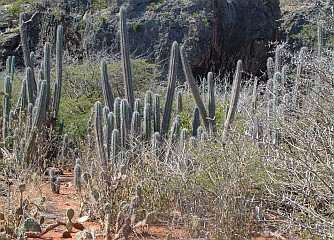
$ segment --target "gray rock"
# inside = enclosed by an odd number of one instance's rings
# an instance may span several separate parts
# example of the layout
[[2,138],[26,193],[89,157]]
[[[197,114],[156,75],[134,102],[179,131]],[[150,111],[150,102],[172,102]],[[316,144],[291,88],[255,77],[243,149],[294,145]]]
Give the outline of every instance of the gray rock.
[[[112,6],[98,12],[90,6],[86,0],[69,0],[58,4],[50,2],[44,2],[33,5],[28,16],[38,12],[30,24],[30,42],[31,50],[35,51],[37,57],[42,55],[42,47],[45,41],[49,41],[54,44],[57,24],[62,24],[64,28],[66,49],[70,55],[80,59],[102,54],[116,59],[120,57],[118,17],[119,6],[123,4],[127,8],[128,16],[128,26],[130,42],[130,51],[133,57],[143,57],[161,64],[167,68],[170,48],[174,40],[186,46],[189,60],[196,75],[204,75],[208,71],[223,72],[233,70],[238,59],[243,60],[244,70],[248,72],[259,73],[261,69],[264,70],[269,50],[267,41],[274,41],[278,36],[278,21],[280,17],[279,0],[166,0],[162,1],[142,0],[110,0],[106,1]],[[4,64],[5,56],[0,55],[0,64]],[[17,42],[10,47],[11,52],[18,46]],[[2,41],[0,36],[0,46]]]

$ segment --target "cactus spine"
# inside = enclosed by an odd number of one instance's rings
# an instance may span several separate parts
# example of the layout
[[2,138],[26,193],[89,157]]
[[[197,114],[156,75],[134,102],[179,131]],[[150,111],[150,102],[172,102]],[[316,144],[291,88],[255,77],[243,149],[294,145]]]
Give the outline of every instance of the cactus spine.
[[124,83],[126,96],[128,100],[130,107],[131,111],[133,111],[134,107],[134,103],[133,82],[131,69],[129,43],[128,34],[126,20],[126,10],[123,6],[120,9],[120,24],[121,40],[120,38],[121,48],[122,63],[123,71]]
[[110,110],[113,110],[113,105],[114,101],[111,87],[108,76],[107,67],[107,62],[104,60],[102,60],[101,63],[101,75],[102,87],[105,104],[105,105],[109,107]]
[[196,104],[199,109],[202,120],[206,130],[209,130],[209,124],[208,122],[206,110],[203,102],[200,96],[200,95],[195,79],[191,70],[190,64],[188,63],[184,46],[181,46],[180,51],[182,64],[184,73],[191,89],[192,94],[195,100]]
[[168,78],[168,83],[166,101],[165,100],[164,111],[162,121],[162,125],[161,129],[162,131],[162,135],[166,135],[168,132],[170,122],[171,118],[173,101],[174,94],[176,81],[176,76],[178,60],[178,54],[179,50],[178,43],[175,41],[172,46],[171,51],[169,67]]
[[222,139],[224,144],[226,143],[229,127],[232,122],[234,118],[235,113],[239,97],[241,83],[242,71],[242,62],[240,59],[237,63],[237,66],[234,78],[231,96],[231,100],[229,104],[229,108],[226,119],[225,118],[225,123],[224,123]]
[[208,103],[209,121],[209,128],[211,133],[215,133],[216,132],[216,128],[215,111],[215,95],[214,86],[213,73],[211,72],[209,72],[207,77],[208,81],[208,86],[209,98]]

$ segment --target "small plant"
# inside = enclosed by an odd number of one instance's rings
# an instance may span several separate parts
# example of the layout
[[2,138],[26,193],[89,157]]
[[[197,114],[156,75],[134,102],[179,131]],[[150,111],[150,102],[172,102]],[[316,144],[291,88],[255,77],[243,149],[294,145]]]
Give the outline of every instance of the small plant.
[[136,32],[140,32],[142,28],[142,25],[139,23],[137,22],[132,25],[134,31]]

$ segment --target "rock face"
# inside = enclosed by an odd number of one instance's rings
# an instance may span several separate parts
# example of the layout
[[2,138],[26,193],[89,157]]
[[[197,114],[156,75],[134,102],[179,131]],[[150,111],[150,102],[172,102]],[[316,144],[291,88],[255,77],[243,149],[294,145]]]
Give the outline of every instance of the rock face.
[[[131,47],[130,51],[134,57],[144,57],[148,59],[167,66],[169,55],[169,51],[173,41],[177,41],[186,46],[188,58],[196,75],[205,73],[210,70],[217,72],[224,72],[234,69],[238,59],[243,60],[244,70],[248,72],[257,73],[264,69],[268,53],[268,42],[276,40],[278,36],[278,21],[280,17],[279,0],[162,0],[158,1],[146,0],[109,1],[114,6],[101,10],[104,6],[89,5],[87,0],[70,0],[58,5],[49,2],[45,2],[32,7],[29,16],[37,12],[31,23],[31,48],[38,52],[46,40],[54,44],[55,38],[56,26],[61,23],[64,27],[68,54],[80,58],[90,57],[97,54],[110,56],[118,59],[120,50],[119,45],[118,16],[119,7],[123,5],[127,8],[129,36]],[[5,54],[0,55],[0,61],[4,62]],[[11,50],[18,46],[11,46]]]

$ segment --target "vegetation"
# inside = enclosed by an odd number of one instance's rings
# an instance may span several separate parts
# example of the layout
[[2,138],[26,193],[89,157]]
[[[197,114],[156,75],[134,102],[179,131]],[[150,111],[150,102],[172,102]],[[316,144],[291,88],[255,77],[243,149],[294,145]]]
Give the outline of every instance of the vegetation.
[[[303,238],[334,238],[333,205],[334,152],[333,147],[333,63],[334,51],[323,45],[321,27],[317,32],[317,49],[302,48],[297,55],[287,59],[281,45],[277,46],[274,58],[268,58],[265,83],[259,84],[257,78],[248,79],[242,68],[242,62],[238,61],[232,85],[224,78],[220,79],[208,72],[208,81],[203,79],[198,87],[191,70],[185,47],[174,42],[171,49],[167,88],[159,85],[155,80],[155,66],[141,61],[130,61],[125,9],[120,9],[121,62],[102,59],[100,64],[89,62],[79,65],[63,65],[63,31],[60,25],[57,32],[55,67],[51,63],[50,43],[45,43],[43,64],[37,68],[27,42],[24,21],[21,25],[22,45],[26,68],[24,77],[17,78],[14,68],[15,58],[8,58],[2,89],[1,128],[0,188],[7,196],[0,199],[5,204],[0,215],[1,230],[7,238],[40,237],[56,226],[64,225],[66,229],[62,236],[70,236],[75,228],[82,231],[80,223],[74,220],[74,209],[66,210],[66,222],[59,221],[51,226],[43,227],[43,203],[35,203],[27,192],[28,186],[35,188],[43,182],[42,172],[47,172],[52,192],[57,194],[62,192],[61,178],[62,170],[71,169],[80,207],[77,214],[89,216],[100,224],[104,238],[126,239],[140,228],[158,221],[166,223],[172,236],[174,227],[180,227],[187,231],[188,238],[230,239],[250,238],[252,234],[268,230],[274,235],[298,235]],[[176,71],[181,63],[187,82],[183,84],[176,82]]]

